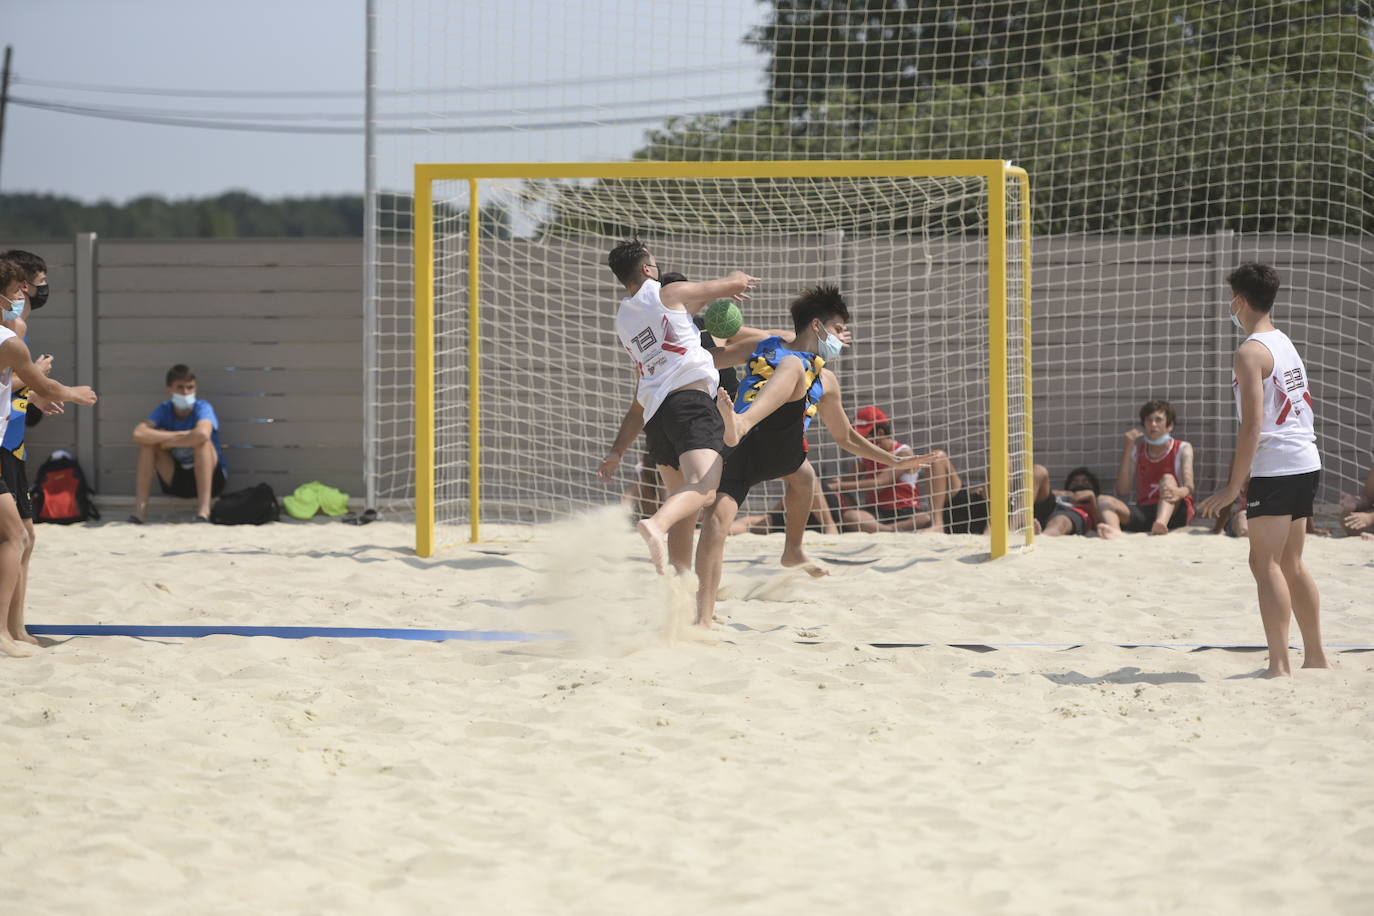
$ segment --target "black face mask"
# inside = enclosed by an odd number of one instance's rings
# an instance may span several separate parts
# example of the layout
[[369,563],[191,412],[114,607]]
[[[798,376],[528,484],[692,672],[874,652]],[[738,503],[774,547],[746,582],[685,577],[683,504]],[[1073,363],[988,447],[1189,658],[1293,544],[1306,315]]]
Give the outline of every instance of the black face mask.
[[35,310],[40,308],[48,301],[49,295],[49,285],[47,283],[35,287],[35,291],[33,295],[29,297],[30,307]]

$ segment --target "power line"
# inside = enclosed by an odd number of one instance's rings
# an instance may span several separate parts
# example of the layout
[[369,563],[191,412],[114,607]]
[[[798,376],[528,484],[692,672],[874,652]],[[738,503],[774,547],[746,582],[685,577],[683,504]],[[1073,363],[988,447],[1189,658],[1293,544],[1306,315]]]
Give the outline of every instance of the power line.
[[[413,110],[381,113],[376,116],[379,120],[425,119],[465,119],[501,116],[529,116],[599,111],[620,112],[628,108],[658,107],[731,101],[740,102],[760,98],[763,90],[752,90],[668,98],[639,99],[621,102],[605,102],[529,107],[510,107],[456,110]],[[133,118],[145,117],[206,119],[229,121],[343,121],[360,122],[363,114],[354,112],[319,112],[221,111],[217,110],[150,108],[92,105],[58,100],[23,98],[31,107],[60,106],[72,113],[102,113]]]
[[[362,135],[364,127],[285,125],[265,123],[222,121],[197,117],[171,117],[152,115],[133,115],[109,109],[11,97],[9,104],[70,115],[133,123],[231,131],[273,133],[328,135]],[[602,118],[531,122],[521,124],[405,126],[383,126],[375,129],[378,135],[451,135],[528,132],[662,123],[667,117],[740,117],[754,111],[754,106],[734,109],[682,112],[670,114],[636,115]]]
[[[378,95],[419,95],[481,93],[530,90],[555,87],[601,85],[624,82],[663,79],[710,73],[759,69],[757,62],[736,61],[704,65],[639,72],[521,82],[433,87],[376,89]],[[34,79],[15,74],[11,79],[14,84],[47,89],[100,93],[192,98],[245,99],[301,99],[360,98],[363,90],[246,90],[178,89],[157,87],[119,86]]]

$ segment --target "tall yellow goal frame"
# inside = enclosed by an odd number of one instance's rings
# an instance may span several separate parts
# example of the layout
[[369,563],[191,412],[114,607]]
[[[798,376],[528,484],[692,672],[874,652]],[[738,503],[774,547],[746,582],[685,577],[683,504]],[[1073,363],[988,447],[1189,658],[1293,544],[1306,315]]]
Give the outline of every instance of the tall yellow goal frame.
[[[466,497],[468,537],[474,543],[482,538],[483,492],[483,367],[481,347],[484,329],[482,250],[486,237],[479,194],[484,181],[533,182],[590,180],[847,179],[956,179],[985,181],[987,222],[985,227],[987,347],[987,487],[991,557],[1007,554],[1015,518],[1028,546],[1033,537],[1028,498],[1033,498],[1030,299],[1031,228],[1029,175],[1022,169],[1000,160],[850,161],[788,161],[416,164],[414,195],[414,298],[416,554],[428,558],[438,549],[436,400],[441,396],[436,383],[436,282],[436,259],[461,255],[461,248],[449,244],[436,251],[436,218],[454,224],[466,247],[466,397],[444,396],[447,411],[466,403]],[[466,183],[466,213],[443,212],[435,194],[435,182]],[[1012,474],[1025,475],[1018,499],[1012,500]],[[1018,349],[1017,359],[1009,363],[1009,338]],[[1009,188],[1017,193],[1009,207]]]

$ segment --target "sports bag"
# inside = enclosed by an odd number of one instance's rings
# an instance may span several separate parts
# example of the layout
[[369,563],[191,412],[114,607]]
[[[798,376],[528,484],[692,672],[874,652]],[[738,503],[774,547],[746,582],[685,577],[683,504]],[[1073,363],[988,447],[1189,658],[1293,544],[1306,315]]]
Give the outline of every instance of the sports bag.
[[31,490],[35,522],[70,524],[99,519],[101,515],[91,500],[92,491],[79,465],[67,450],[57,450],[39,468]]
[[210,519],[214,524],[229,525],[259,525],[280,520],[281,508],[270,485],[262,483],[255,486],[222,494],[212,507]]

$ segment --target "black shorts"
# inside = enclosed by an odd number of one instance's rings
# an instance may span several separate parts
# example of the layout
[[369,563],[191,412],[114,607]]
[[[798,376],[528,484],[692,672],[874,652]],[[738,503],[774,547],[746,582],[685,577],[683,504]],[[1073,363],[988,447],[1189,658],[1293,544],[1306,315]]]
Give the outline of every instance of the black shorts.
[[1051,512],[1049,519],[1060,517],[1066,518],[1071,522],[1073,535],[1085,536],[1088,532],[1089,517],[1072,507],[1068,506],[1060,506]]
[[[1157,503],[1145,506],[1130,505],[1130,519],[1124,527],[1125,531],[1135,533],[1149,532],[1152,528],[1157,514]],[[1167,525],[1168,530],[1174,530],[1189,524],[1189,505],[1187,500],[1181,500],[1177,505]]]
[[1052,493],[1050,496],[1043,500],[1034,503],[1033,510],[1033,516],[1040,524],[1042,528],[1047,525],[1049,520],[1052,516],[1059,505],[1058,500]]
[[13,495],[20,519],[30,519],[34,518],[31,492],[27,480],[26,463],[7,449],[0,448],[0,477],[3,483],[4,491]]
[[739,506],[743,504],[751,488],[759,483],[784,477],[796,472],[807,457],[801,423],[790,424],[781,428],[768,428],[766,421],[747,435],[744,439],[726,458],[718,494],[730,496]]
[[[162,494],[183,498],[194,498],[198,497],[194,467],[188,468],[176,463],[171,482],[162,480],[158,474]],[[212,484],[212,496],[217,497],[222,493],[226,480],[222,465],[217,463],[213,473]]]
[[678,470],[680,456],[686,452],[701,449],[709,449],[721,454],[724,450],[724,423],[714,399],[700,390],[684,390],[670,393],[644,427],[648,456],[652,465],[665,465]]
[[1290,516],[1294,519],[1311,518],[1319,481],[1320,470],[1303,474],[1271,477],[1252,477],[1247,489],[1246,506],[1247,514],[1250,519],[1268,516]]

